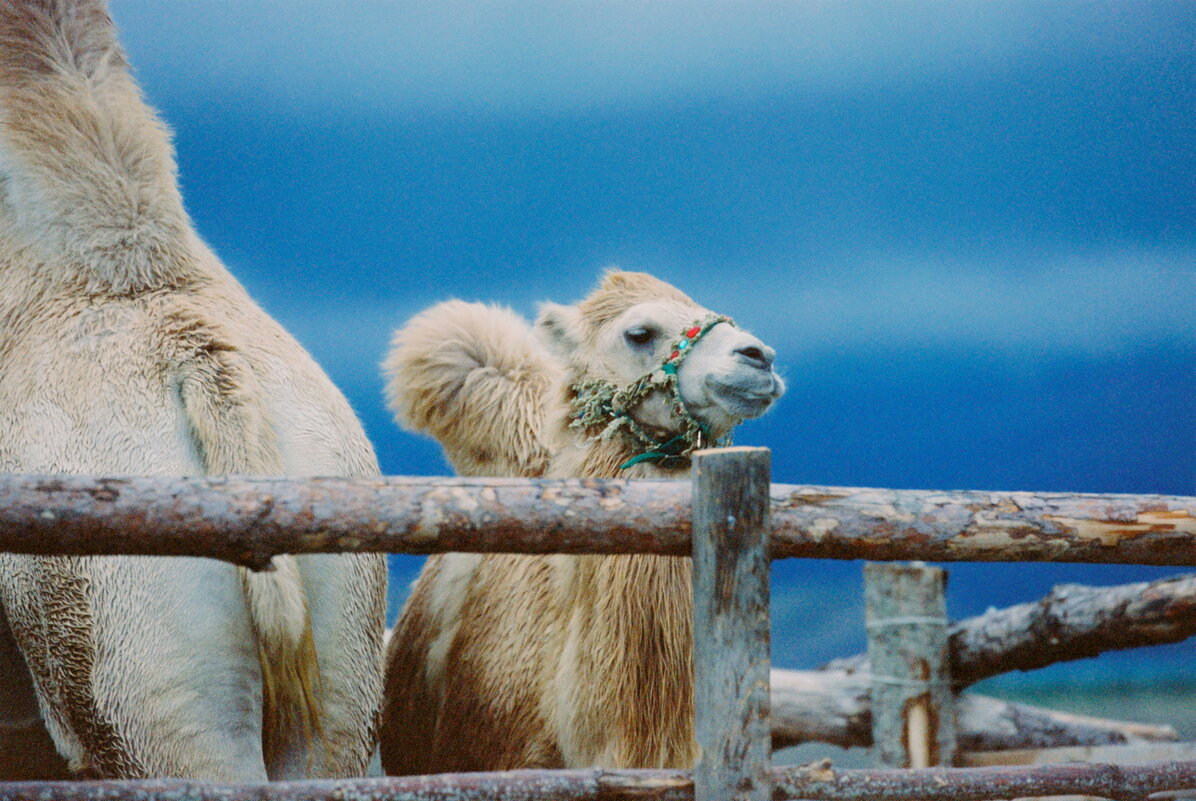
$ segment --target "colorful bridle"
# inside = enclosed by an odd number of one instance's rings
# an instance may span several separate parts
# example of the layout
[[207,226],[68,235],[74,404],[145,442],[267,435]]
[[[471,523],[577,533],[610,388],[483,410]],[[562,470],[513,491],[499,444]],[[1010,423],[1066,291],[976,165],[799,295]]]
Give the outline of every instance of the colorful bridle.
[[[574,413],[569,427],[587,431],[599,426],[603,428],[591,438],[608,440],[618,434],[644,450],[619,466],[620,471],[642,462],[654,462],[667,469],[687,467],[693,450],[708,446],[725,446],[731,443],[731,430],[718,439],[713,438],[705,425],[692,414],[681,395],[677,374],[679,367],[693,350],[698,341],[716,325],[722,323],[735,324],[730,318],[723,316],[709,316],[686,329],[673,344],[670,354],[660,366],[623,388],[598,378],[572,384]],[[651,394],[658,391],[669,393],[674,404],[673,411],[680,420],[680,429],[672,438],[660,439],[654,437],[632,417],[632,411]]]

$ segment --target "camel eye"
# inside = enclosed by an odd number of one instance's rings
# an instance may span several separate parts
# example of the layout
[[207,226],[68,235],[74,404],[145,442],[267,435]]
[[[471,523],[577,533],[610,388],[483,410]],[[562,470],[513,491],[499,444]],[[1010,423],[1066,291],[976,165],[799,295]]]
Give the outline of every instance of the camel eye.
[[656,331],[650,328],[642,326],[638,326],[629,329],[624,332],[624,338],[630,345],[637,348],[641,348],[651,343],[657,335]]

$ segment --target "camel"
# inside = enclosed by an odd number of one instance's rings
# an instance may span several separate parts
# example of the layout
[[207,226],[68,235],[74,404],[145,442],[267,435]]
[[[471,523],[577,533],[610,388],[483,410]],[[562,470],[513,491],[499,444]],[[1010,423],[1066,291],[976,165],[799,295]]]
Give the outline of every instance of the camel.
[[[414,585],[388,646],[380,747],[384,770],[391,775],[528,768],[691,768],[698,753],[693,733],[692,596],[689,558],[651,556],[543,556],[453,553],[430,557]],[[755,337],[696,304],[679,290],[644,273],[608,272],[598,289],[576,306],[544,304],[534,329],[509,309],[451,300],[419,314],[396,334],[384,367],[390,404],[400,425],[436,437],[455,469],[462,474],[537,477],[681,477],[687,472],[692,448],[722,441],[738,421],[763,414],[785,389],[773,366],[774,352]]]
[[[181,201],[169,132],[141,97],[102,0],[8,0],[0,5],[0,472],[188,476],[211,474],[374,476],[379,471],[372,448],[346,401],[301,346],[259,308],[196,233]],[[76,774],[96,778],[184,777],[231,781],[362,774],[373,747],[379,704],[386,567],[382,555],[278,556],[270,572],[254,573],[212,559],[143,557],[39,557],[5,554],[0,555],[0,601],[36,692],[38,707],[56,747]]]

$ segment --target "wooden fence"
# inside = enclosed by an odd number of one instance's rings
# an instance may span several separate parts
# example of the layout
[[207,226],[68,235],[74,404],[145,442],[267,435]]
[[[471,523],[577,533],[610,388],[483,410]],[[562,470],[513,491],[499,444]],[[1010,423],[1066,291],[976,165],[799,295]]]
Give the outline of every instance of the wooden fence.
[[[261,799],[510,799],[699,799],[941,799],[954,801],[1079,794],[1131,801],[1196,787],[1196,761],[1003,767],[843,770],[820,765],[774,769],[770,763],[768,561],[788,557],[953,561],[1056,561],[1196,565],[1196,497],[911,491],[770,485],[767,449],[732,448],[696,453],[691,484],[662,481],[385,478],[381,479],[123,478],[0,476],[0,550],[39,554],[143,554],[208,556],[261,569],[275,554],[350,551],[406,552],[649,553],[694,556],[696,731],[704,756],[694,771],[611,770],[541,771],[231,785],[178,780],[0,783],[0,799]],[[938,619],[930,613],[889,612],[890,616]]]

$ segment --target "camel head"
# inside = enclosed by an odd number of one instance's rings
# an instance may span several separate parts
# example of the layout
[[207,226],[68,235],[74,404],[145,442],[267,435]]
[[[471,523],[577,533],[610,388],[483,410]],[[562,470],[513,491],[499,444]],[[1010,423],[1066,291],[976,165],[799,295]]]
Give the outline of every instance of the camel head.
[[567,364],[574,396],[574,426],[593,434],[594,427],[621,428],[652,450],[646,439],[659,444],[685,434],[689,439],[672,447],[683,456],[695,447],[714,445],[742,420],[761,416],[784,391],[784,383],[773,367],[774,350],[727,319],[701,307],[673,286],[644,273],[611,271],[592,294],[575,306],[543,305],[536,326],[547,343]]

